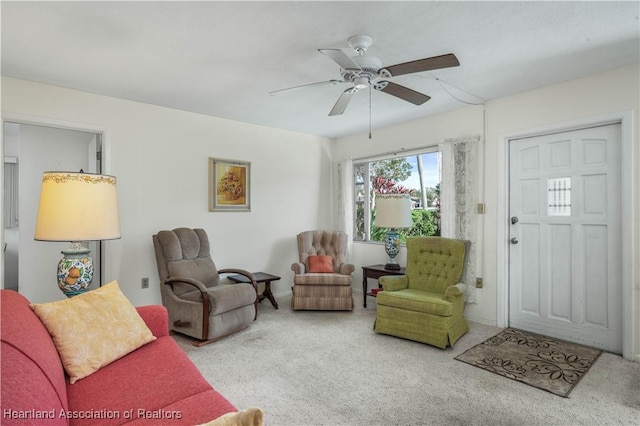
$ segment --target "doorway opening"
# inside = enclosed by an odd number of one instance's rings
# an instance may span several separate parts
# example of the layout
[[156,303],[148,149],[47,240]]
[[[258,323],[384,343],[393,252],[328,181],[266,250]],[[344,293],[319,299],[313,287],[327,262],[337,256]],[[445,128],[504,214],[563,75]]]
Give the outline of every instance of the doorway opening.
[[[497,326],[508,327],[510,323],[509,313],[510,303],[509,287],[511,238],[510,233],[511,224],[509,190],[509,146],[512,141],[532,137],[615,124],[620,125],[620,165],[619,169],[620,183],[617,191],[622,213],[620,221],[622,232],[620,244],[621,282],[622,355],[625,359],[637,361],[637,323],[640,312],[635,300],[633,287],[634,277],[638,272],[637,266],[633,264],[633,236],[630,230],[634,228],[634,218],[637,214],[633,202],[635,198],[633,192],[633,111],[625,111],[619,113],[552,125],[540,129],[524,131],[507,135],[501,138],[502,142],[499,146],[499,161],[503,178],[498,181],[498,189],[502,199],[498,207],[498,220],[497,237],[499,242],[497,256],[498,271],[497,276]],[[575,190],[572,181],[571,186],[572,197]]]
[[[4,194],[3,201],[3,239],[4,287],[19,291],[34,302],[43,302],[60,299],[61,293],[56,284],[55,272],[57,264],[61,257],[60,251],[66,248],[68,243],[34,241],[34,234],[42,175],[46,171],[84,171],[90,173],[103,173],[103,132],[79,130],[16,120],[4,120],[3,125]],[[94,288],[102,284],[103,251],[101,242],[84,242],[91,251],[94,262]]]
[[614,124],[577,130],[511,140],[509,146],[509,326],[618,353],[622,353],[622,272],[621,255],[620,140],[620,124]]

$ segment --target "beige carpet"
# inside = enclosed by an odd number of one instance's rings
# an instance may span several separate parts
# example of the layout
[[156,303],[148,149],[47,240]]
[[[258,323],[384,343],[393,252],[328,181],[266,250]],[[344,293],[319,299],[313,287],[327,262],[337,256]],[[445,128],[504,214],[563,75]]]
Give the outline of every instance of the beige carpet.
[[588,371],[601,354],[599,350],[552,338],[522,331],[509,328],[457,356],[456,359],[507,378],[518,381],[566,398],[572,390]]
[[378,334],[372,330],[376,307],[374,298],[370,298],[367,309],[362,308],[362,294],[354,294],[356,305],[353,312],[293,312],[289,307],[289,297],[278,298],[280,309],[275,310],[267,300],[260,303],[258,319],[247,329],[214,343],[198,348],[191,345],[189,339],[176,335],[175,339],[199,368],[210,383],[240,409],[255,406],[264,409],[266,426],[357,425],[369,426],[420,425],[637,425],[640,418],[640,364],[627,361],[616,355],[604,353],[571,393],[571,398],[563,398],[487,372],[453,358],[500,332],[499,328],[472,323],[470,332],[461,338],[454,347],[443,350],[427,345]]

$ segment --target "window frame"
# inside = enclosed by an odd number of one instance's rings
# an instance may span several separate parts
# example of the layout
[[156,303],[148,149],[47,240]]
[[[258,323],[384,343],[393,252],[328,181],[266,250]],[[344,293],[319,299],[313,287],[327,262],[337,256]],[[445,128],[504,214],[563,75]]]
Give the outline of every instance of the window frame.
[[[398,158],[414,157],[425,154],[438,153],[437,165],[438,173],[438,183],[442,188],[442,153],[438,144],[409,150],[404,150],[368,157],[359,158],[352,161],[352,172],[353,210],[352,221],[354,232],[353,242],[364,243],[384,244],[384,241],[371,240],[371,201],[370,197],[372,189],[371,179],[364,179],[362,183],[358,183],[358,167],[365,166],[365,175],[370,177],[371,168],[371,164],[376,162]],[[364,210],[364,239],[359,239],[358,224],[358,187],[360,184],[365,198],[361,200]]]

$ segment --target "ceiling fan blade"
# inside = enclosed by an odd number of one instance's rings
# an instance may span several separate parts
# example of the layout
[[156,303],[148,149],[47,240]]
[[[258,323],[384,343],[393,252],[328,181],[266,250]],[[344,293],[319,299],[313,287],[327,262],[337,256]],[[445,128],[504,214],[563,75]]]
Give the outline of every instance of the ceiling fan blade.
[[353,87],[346,90],[341,94],[336,103],[330,112],[329,116],[341,115],[345,110],[354,94],[357,93],[358,89]]
[[357,63],[352,60],[352,58],[339,49],[318,49],[319,52],[329,57],[338,64],[344,69],[353,69],[360,70],[361,68]]
[[379,71],[380,75],[386,78],[407,74],[427,71],[444,68],[459,66],[460,64],[457,58],[454,54],[446,54],[444,55],[427,58],[385,67]]
[[281,93],[300,89],[309,87],[318,86],[329,85],[329,84],[333,85],[341,83],[345,83],[345,81],[341,80],[328,80],[330,81],[325,81],[307,84],[281,89],[274,91],[268,93],[271,95],[276,95]]
[[426,95],[408,88],[404,86],[396,84],[392,82],[386,81],[380,81],[375,83],[374,89],[381,91],[396,97],[403,100],[407,101],[416,105],[422,105],[431,98]]

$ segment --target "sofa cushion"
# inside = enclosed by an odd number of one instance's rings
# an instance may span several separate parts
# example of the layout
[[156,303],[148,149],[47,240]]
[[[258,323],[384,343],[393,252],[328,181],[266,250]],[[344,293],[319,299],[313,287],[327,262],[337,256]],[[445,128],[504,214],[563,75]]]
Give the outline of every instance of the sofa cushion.
[[453,304],[445,299],[443,294],[410,289],[396,291],[384,291],[377,294],[376,304],[382,305],[418,312],[427,313],[447,317],[452,315],[453,311]]
[[[66,384],[62,365],[55,347],[46,329],[29,308],[29,302],[23,295],[11,290],[0,290],[0,336],[2,341],[0,351],[0,376],[2,380],[0,404],[4,413],[0,424],[12,424],[12,416],[31,412],[50,413],[53,409],[56,416],[44,423],[54,425],[68,423],[56,415],[60,410],[68,410]],[[34,419],[15,419],[15,423],[20,424],[37,423]]]
[[254,407],[250,407],[246,409],[238,412],[227,413],[220,417],[205,424],[199,425],[200,426],[262,426],[264,414],[260,408]]
[[72,384],[147,343],[156,339],[135,309],[120,290],[117,282],[114,281],[102,287],[68,299],[47,303],[30,305],[33,310],[43,323],[51,336]]
[[169,335],[168,320],[168,312],[165,306],[159,305],[148,305],[142,306],[135,307],[138,313],[154,336],[158,337],[167,336]]
[[344,275],[336,273],[308,273],[306,274],[296,274],[294,277],[294,284],[299,285],[326,285],[349,286],[351,285],[351,275]]
[[[87,377],[68,387],[69,407],[72,412],[113,412],[120,413],[120,419],[76,419],[71,425],[98,425],[121,424],[132,420],[134,424],[156,425],[163,424],[197,424],[206,422],[228,412],[238,410],[223,396],[214,390],[183,351],[170,336],[165,336],[147,344]],[[125,413],[132,413],[130,417],[125,419]]]

